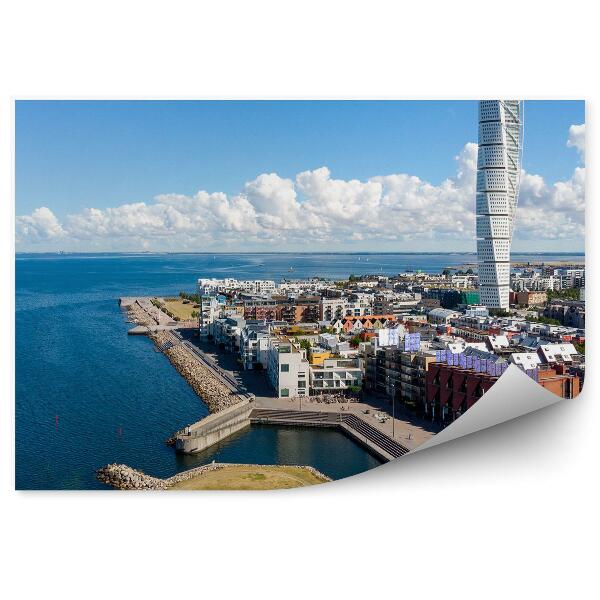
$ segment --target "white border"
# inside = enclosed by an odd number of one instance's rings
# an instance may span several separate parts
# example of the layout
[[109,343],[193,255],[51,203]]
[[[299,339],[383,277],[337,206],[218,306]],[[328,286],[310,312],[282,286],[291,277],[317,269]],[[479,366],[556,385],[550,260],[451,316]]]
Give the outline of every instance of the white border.
[[[0,16],[0,96],[3,282],[2,407],[2,588],[14,588],[9,597],[37,596],[61,598],[182,594],[294,598],[311,594],[336,597],[443,597],[454,598],[588,597],[594,582],[598,524],[597,466],[599,409],[594,397],[596,377],[592,368],[582,397],[461,440],[422,452],[358,477],[306,491],[260,494],[152,495],[12,492],[12,386],[13,242],[11,113],[13,97],[390,98],[471,98],[505,96],[536,98],[585,98],[588,102],[587,134],[588,198],[596,199],[592,111],[597,99],[597,70],[591,58],[599,53],[595,22],[584,3],[503,3],[500,18],[496,4],[468,1],[415,3],[335,1],[175,2],[168,4],[151,1],[84,3],[72,1],[36,2],[5,3]],[[588,304],[596,299],[595,239],[588,235]],[[595,364],[596,317],[588,310],[588,365]],[[511,69],[502,69],[489,58],[498,52],[516,57]],[[590,200],[587,231],[595,231],[597,209]],[[514,27],[508,27],[507,16],[514,15]]]

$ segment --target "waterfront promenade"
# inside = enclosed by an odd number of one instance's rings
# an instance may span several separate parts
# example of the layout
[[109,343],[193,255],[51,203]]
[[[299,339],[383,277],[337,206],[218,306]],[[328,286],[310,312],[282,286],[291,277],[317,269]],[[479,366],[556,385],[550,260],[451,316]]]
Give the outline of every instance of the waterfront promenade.
[[[122,301],[135,322],[150,325],[148,333],[154,340],[158,350],[166,354],[177,369],[188,381],[213,413],[228,410],[238,403],[251,401],[254,409],[242,418],[235,411],[235,424],[223,423],[216,427],[208,427],[206,437],[203,432],[205,428],[203,421],[188,425],[175,433],[173,439],[177,448],[190,453],[195,447],[204,448],[252,422],[304,426],[337,427],[386,461],[403,455],[425,442],[439,430],[430,423],[417,419],[398,408],[394,418],[389,414],[391,407],[374,397],[363,397],[361,402],[323,402],[320,397],[311,396],[286,399],[276,397],[263,370],[243,370],[234,355],[218,351],[213,344],[199,342],[194,329],[168,324],[154,314],[156,307],[146,298]],[[155,321],[158,332],[152,330],[151,321]]]
[[[200,356],[226,379],[229,384],[233,383],[242,394],[253,394],[255,407],[259,409],[290,411],[309,411],[340,415],[353,415],[410,450],[414,449],[435,435],[441,429],[430,422],[415,417],[400,407],[396,407],[394,421],[391,416],[391,405],[384,400],[366,395],[361,402],[330,403],[318,402],[315,396],[289,399],[276,397],[267,380],[266,372],[258,370],[242,370],[234,355],[218,351],[216,347],[209,343],[199,344],[190,331],[180,331],[173,334],[195,348],[195,355]],[[374,417],[377,412],[386,414],[390,417],[382,423]]]

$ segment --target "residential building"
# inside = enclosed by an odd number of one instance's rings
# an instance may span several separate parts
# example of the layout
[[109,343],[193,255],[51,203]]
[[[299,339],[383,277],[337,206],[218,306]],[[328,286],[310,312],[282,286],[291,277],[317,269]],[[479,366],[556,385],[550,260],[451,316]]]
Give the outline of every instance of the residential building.
[[435,362],[436,358],[435,352],[419,351],[417,352],[400,352],[400,399],[403,404],[415,412],[419,413],[422,411],[426,397],[426,376],[429,366]]
[[516,296],[516,303],[521,306],[527,306],[525,307],[533,306],[542,305],[546,303],[547,299],[547,295],[546,291],[519,291]]
[[435,362],[430,364],[426,374],[426,393],[424,411],[425,416],[433,421],[448,424],[458,418],[468,410],[485,392],[491,388],[499,378],[486,373]]
[[267,371],[269,380],[279,397],[285,398],[289,397],[308,396],[309,392],[309,364],[306,358],[306,352],[292,340],[284,336],[277,336],[270,339],[269,348],[267,356]]
[[581,329],[585,329],[585,302],[578,300],[553,300],[550,304],[546,306],[542,316],[558,320],[563,325],[571,327],[575,327]]
[[329,393],[338,393],[346,391],[352,388],[356,390],[362,386],[362,366],[360,358],[341,358],[331,356],[309,366],[310,378],[310,388],[312,394]]
[[240,352],[240,338],[241,332],[246,324],[246,320],[242,317],[238,315],[234,315],[215,319],[213,327],[213,342],[223,349],[229,352],[236,353]]
[[579,358],[579,354],[573,344],[569,343],[562,344],[544,344],[540,345],[537,351],[540,358],[545,364],[553,365],[567,363],[569,364],[575,362]]
[[240,337],[240,355],[242,362],[243,368],[249,370],[267,368],[268,364],[268,356],[270,345],[269,325],[255,323],[257,324],[248,324],[241,330]]
[[452,310],[441,308],[434,308],[427,314],[427,318],[430,323],[437,324],[450,324],[451,319],[459,317],[461,315],[457,312]]
[[531,352],[518,352],[512,353],[509,357],[509,362],[511,362],[525,371],[535,369],[541,367],[542,361],[537,353]]
[[204,295],[200,296],[199,309],[199,335],[201,339],[208,339],[208,337],[213,335],[213,324],[220,311],[220,306],[216,297],[212,296]]

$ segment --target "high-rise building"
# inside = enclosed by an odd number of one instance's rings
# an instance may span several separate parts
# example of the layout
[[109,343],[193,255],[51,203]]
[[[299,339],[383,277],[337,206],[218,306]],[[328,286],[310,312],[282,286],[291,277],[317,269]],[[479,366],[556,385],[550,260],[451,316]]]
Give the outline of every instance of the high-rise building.
[[510,249],[519,190],[523,129],[523,102],[514,100],[486,100],[479,103],[479,120],[476,205],[476,227],[480,296],[481,303],[490,308],[509,309],[510,262]]

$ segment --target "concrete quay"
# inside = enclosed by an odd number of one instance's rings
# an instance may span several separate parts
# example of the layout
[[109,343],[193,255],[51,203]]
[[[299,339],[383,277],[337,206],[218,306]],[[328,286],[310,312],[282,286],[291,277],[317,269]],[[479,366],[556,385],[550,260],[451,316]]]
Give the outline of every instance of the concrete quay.
[[239,403],[208,416],[176,433],[174,439],[176,451],[187,454],[198,453],[213,445],[222,441],[231,435],[245,428],[250,426],[250,415],[253,409],[253,404],[249,399],[244,399]]

